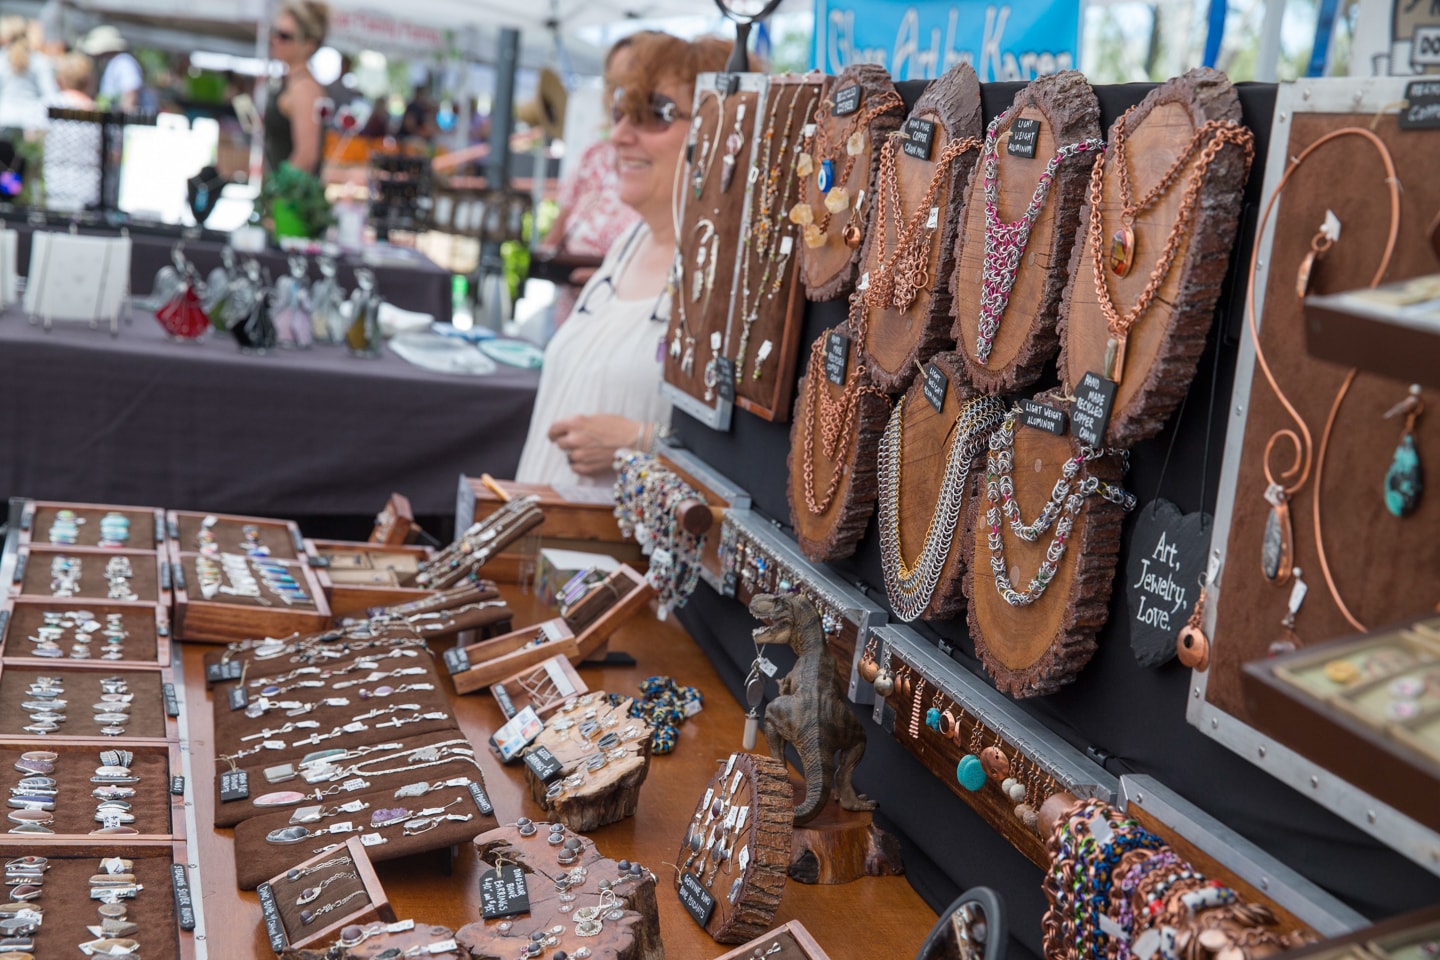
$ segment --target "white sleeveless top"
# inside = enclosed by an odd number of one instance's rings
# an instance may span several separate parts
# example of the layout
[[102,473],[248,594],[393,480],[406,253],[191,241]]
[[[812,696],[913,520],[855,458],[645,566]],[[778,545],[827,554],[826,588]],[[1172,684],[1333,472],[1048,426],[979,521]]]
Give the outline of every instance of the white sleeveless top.
[[649,229],[641,222],[620,237],[578,297],[575,308],[545,350],[544,362],[527,438],[514,479],[560,487],[574,485],[595,486],[613,484],[614,474],[584,478],[571,471],[565,454],[546,436],[552,422],[580,414],[615,414],[638,421],[668,424],[671,405],[658,394],[663,372],[659,357],[669,310],[668,294],[628,301],[615,296],[616,285]]

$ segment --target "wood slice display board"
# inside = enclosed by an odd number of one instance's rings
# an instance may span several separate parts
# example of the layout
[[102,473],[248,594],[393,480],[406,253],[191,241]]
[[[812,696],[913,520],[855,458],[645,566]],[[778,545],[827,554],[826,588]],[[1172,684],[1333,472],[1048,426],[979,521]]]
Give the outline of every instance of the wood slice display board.
[[[161,555],[153,551],[118,550],[101,548],[57,547],[36,544],[19,549],[10,594],[68,604],[88,600],[157,603],[168,608],[171,601],[170,572]],[[68,577],[68,587],[58,587],[57,575]],[[70,596],[60,596],[68,590]]]
[[769,960],[828,960],[828,955],[818,944],[799,920],[792,920],[720,956],[715,960],[751,960],[758,955]]
[[315,569],[317,577],[334,617],[363,612],[371,608],[426,598],[433,591],[405,584],[434,556],[431,547],[362,542],[305,539],[306,550],[325,563]]
[[767,756],[737,752],[723,762],[699,801],[680,850],[676,886],[682,904],[692,916],[718,943],[742,943],[767,930],[781,899],[790,860],[793,825],[793,792],[785,765]]
[[[130,842],[137,838],[154,839],[185,838],[185,796],[171,793],[171,770],[178,774],[181,768],[176,744],[118,742],[105,736],[85,743],[45,739],[37,743],[34,739],[0,741],[0,785],[9,788],[8,796],[14,798],[28,795],[21,780],[38,774],[54,779],[53,810],[40,812],[49,814],[54,820],[46,825],[53,834],[0,833],[0,852],[37,840],[70,839]],[[102,754],[120,749],[132,754],[128,765],[129,777],[138,778],[136,783],[124,785],[136,792],[126,799],[128,817],[120,826],[136,831],[135,835],[94,835],[106,826],[98,807],[102,799],[91,794],[97,787],[97,768],[110,765]],[[24,766],[45,766],[23,758],[34,751],[55,755],[48,773]],[[7,831],[21,824],[19,819],[6,823]],[[15,814],[24,808],[18,803],[6,813]]]
[[[546,951],[563,950],[572,956],[578,948],[588,947],[593,960],[663,960],[654,873],[638,864],[604,858],[590,839],[576,835],[559,824],[523,822],[499,828],[475,838],[477,857],[490,868],[517,868],[523,875],[523,883],[512,881],[502,893],[512,894],[522,889],[528,902],[520,905],[513,896],[485,898],[482,878],[482,908],[497,914],[463,926],[455,937],[473,960],[514,960],[534,938]],[[552,835],[559,837],[559,843],[549,842]]]
[[[1343,135],[1316,148],[1290,176],[1260,239],[1266,276],[1255,292],[1260,344],[1274,378],[1307,425],[1313,441],[1311,476],[1289,499],[1294,562],[1309,590],[1296,616],[1294,632],[1302,647],[1356,632],[1328,590],[1317,537],[1317,516],[1335,589],[1359,624],[1369,629],[1431,613],[1436,605],[1435,579],[1440,567],[1440,494],[1433,487],[1440,474],[1440,422],[1429,390],[1420,397],[1428,408],[1413,424],[1413,443],[1427,486],[1411,514],[1393,516],[1386,507],[1386,475],[1402,442],[1406,417],[1384,415],[1408,397],[1410,384],[1360,372],[1335,410],[1346,369],[1308,357],[1296,277],[1329,211],[1342,223],[1342,235],[1311,271],[1310,292],[1324,294],[1365,287],[1373,281],[1388,236],[1391,206],[1386,169],[1376,148],[1360,135]],[[1206,612],[1211,655],[1203,699],[1248,723],[1241,678],[1244,663],[1265,658],[1273,642],[1290,639],[1282,627],[1295,583],[1273,584],[1262,575],[1262,548],[1270,508],[1264,463],[1267,445],[1278,431],[1297,428],[1246,350],[1237,370],[1214,545],[1224,544],[1221,590]],[[1398,171],[1427,170],[1440,139],[1434,131],[1398,130],[1396,114],[1294,112],[1289,117],[1288,137],[1277,127],[1266,190],[1273,190],[1279,157],[1295,158],[1328,133],[1350,126],[1373,131],[1387,146]],[[1435,263],[1425,233],[1430,216],[1409,213],[1440,209],[1440,184],[1427,177],[1404,174],[1398,238],[1385,280],[1434,273]],[[1271,453],[1271,473],[1288,485],[1296,478],[1278,476],[1291,466],[1291,447],[1281,439]],[[1347,110],[1355,88],[1335,82],[1329,102]],[[1328,447],[1321,447],[1327,420],[1334,417]]]
[[[989,124],[986,150],[993,141],[997,179],[995,213],[1000,225],[1019,224],[1040,192],[1045,194],[1015,269],[1011,289],[1002,291],[1008,270],[997,266],[991,282],[997,287],[988,298],[985,291],[987,235],[999,232],[987,225],[986,156],[983,152],[970,177],[964,216],[958,231],[955,274],[951,280],[956,321],[951,332],[975,386],[988,394],[1012,391],[1036,382],[1059,346],[1056,322],[1061,299],[1069,281],[1071,252],[1097,149],[1090,148],[1059,161],[1047,191],[1040,190],[1041,179],[1058,150],[1100,138],[1098,101],[1084,76],[1075,70],[1038,78],[1018,93],[1009,109]],[[979,359],[982,306],[988,299],[995,301],[998,324],[984,362]],[[1017,124],[1029,128],[1018,138]]]
[[899,130],[888,136],[875,182],[865,241],[861,281],[869,315],[865,352],[867,368],[877,386],[888,393],[902,393],[913,379],[920,363],[952,344],[952,295],[949,280],[955,269],[956,233],[965,208],[965,192],[984,132],[978,76],[970,64],[961,62],[927,87]]
[[[168,609],[151,603],[97,602],[92,601],[21,599],[11,598],[0,612],[0,641],[6,660],[26,659],[112,663],[120,667],[136,663],[166,664],[170,662],[169,625]],[[76,615],[87,611],[92,616],[85,618]]]
[[[1154,89],[1110,128],[1108,152],[1095,164],[1103,173],[1099,198],[1092,191],[1083,208],[1072,258],[1072,278],[1060,310],[1061,378],[1071,388],[1089,371],[1118,382],[1106,436],[1106,446],[1127,448],[1159,433],[1188,390],[1209,332],[1234,245],[1251,152],[1240,143],[1215,140],[1218,134],[1250,143],[1249,131],[1238,125],[1241,113],[1238,96],[1224,73],[1199,67]],[[1124,343],[1115,353],[1121,366],[1107,372],[1111,336],[1096,284],[1103,284],[1113,311],[1129,331]],[[1132,204],[1140,204],[1165,181],[1177,161],[1183,164],[1155,200],[1134,213],[1133,228],[1123,218],[1122,163]],[[1234,125],[1193,140],[1210,121]],[[1116,254],[1124,258],[1126,274],[1116,272]],[[1197,176],[1193,201],[1186,199]],[[1213,158],[1204,156],[1214,145]]]
[[760,118],[765,108],[765,76],[758,74],[703,73],[697,76],[688,151],[691,158],[683,170],[676,261],[664,352],[662,392],[681,409],[715,429],[727,429],[732,402],[720,394],[718,361],[723,359],[736,281],[749,170],[752,166]]
[[[551,764],[524,765],[525,778],[532,797],[552,818],[574,831],[589,831],[634,815],[640,791],[649,771],[652,727],[643,719],[629,716],[633,698],[620,698],[614,703],[605,692],[593,691],[563,705],[526,751],[531,752],[543,747],[560,766],[556,771]],[[545,772],[544,778],[537,771],[537,767]]]
[[[164,512],[155,508],[52,501],[29,500],[25,502],[19,525],[19,544],[34,543],[62,547],[68,546],[99,547],[102,539],[102,520],[108,532],[115,524],[114,514],[124,518],[124,529],[129,535],[119,542],[122,549],[157,550],[164,544]],[[73,536],[66,536],[67,529],[73,531]]]
[[878,516],[882,565],[891,607],[900,620],[953,618],[963,607],[964,537],[966,514],[985,466],[989,435],[1004,414],[1004,405],[996,398],[976,395],[967,383],[963,365],[955,353],[937,353],[926,363],[925,376],[917,380],[896,406],[880,444]]
[[[69,740],[75,738],[103,740],[119,737],[127,741],[177,739],[178,732],[177,718],[167,714],[166,693],[172,678],[168,668],[130,666],[122,670],[113,664],[78,661],[56,663],[29,660],[0,664],[0,737],[38,737],[42,743]],[[41,684],[62,691],[54,699],[69,701],[67,709],[59,712],[66,719],[54,721],[55,729],[42,733],[24,728],[32,723],[33,711],[25,709],[25,704],[36,698],[29,691]],[[110,712],[99,709],[105,696],[131,696],[127,711]],[[129,714],[123,721],[118,719],[122,713]]]
[[[1096,635],[1107,619],[1121,537],[1122,508],[1096,493],[1084,498],[1054,572],[1039,598],[1027,605],[1011,605],[1000,593],[992,566],[985,480],[970,505],[965,551],[964,593],[968,601],[967,619],[976,650],[998,688],[1020,698],[1052,693],[1071,681],[1097,651]],[[1081,445],[1073,438],[1017,423],[1013,437],[1013,493],[1024,524],[1033,524],[1052,495],[1065,463],[1081,455]],[[1029,593],[1064,515],[1031,542],[1016,535],[1005,517],[1000,517],[999,532],[1009,579],[1015,591]],[[1118,457],[1104,455],[1086,462],[1071,485],[1072,492],[1086,476],[1118,487],[1122,478]]]
[[288,948],[316,946],[338,938],[347,928],[372,922],[388,923],[395,921],[395,915],[363,845],[357,837],[350,837],[338,848],[320,853],[274,876],[257,888],[265,924],[277,954]]
[[877,495],[876,452],[890,412],[888,401],[868,378],[859,355],[861,346],[846,325],[824,332],[812,348],[804,376],[799,384],[788,461],[788,491],[792,524],[801,551],[813,562],[841,559],[853,553],[868,523]]
[[[885,67],[872,64],[854,64],[825,82],[823,98],[812,119],[815,127],[803,150],[812,159],[809,173],[802,164],[799,202],[810,209],[808,216],[801,216],[801,276],[808,298],[813,301],[838,300],[853,291],[863,240],[864,223],[871,208],[871,195],[882,147],[889,134],[899,126],[904,116],[904,105]],[[819,179],[828,160],[831,189],[844,189],[846,204],[833,212],[824,204],[830,190],[823,190]],[[805,228],[813,226],[809,240],[804,239]],[[857,150],[851,154],[849,146],[852,136]]]
[[771,76],[754,157],[747,181],[738,278],[725,350],[733,365],[734,401],[742,409],[771,422],[783,422],[790,416],[796,361],[804,318],[804,291],[799,279],[802,239],[799,226],[790,219],[790,212],[799,199],[801,177],[795,169],[804,127],[812,122],[823,84],[817,74]]

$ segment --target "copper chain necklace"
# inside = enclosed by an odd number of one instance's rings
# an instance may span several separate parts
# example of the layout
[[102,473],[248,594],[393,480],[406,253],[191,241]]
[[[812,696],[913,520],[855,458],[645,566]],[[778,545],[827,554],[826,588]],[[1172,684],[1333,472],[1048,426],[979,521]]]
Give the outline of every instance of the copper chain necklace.
[[[861,395],[868,394],[884,397],[883,393],[869,382],[865,365],[861,361],[847,379],[839,398],[832,400],[823,386],[825,345],[833,331],[828,331],[813,343],[808,367],[801,422],[804,437],[802,461],[805,502],[811,514],[818,516],[827,512],[832,504],[844,470],[839,461],[842,439],[849,436]],[[863,294],[852,293],[850,313],[845,326],[854,333],[851,351],[863,350],[868,324]],[[817,499],[815,492],[815,442],[817,405],[823,453],[834,467],[824,497]]]
[[[826,124],[827,113],[834,105],[833,99],[824,100],[813,116],[814,132],[810,138],[810,150],[803,149],[797,158],[796,171],[801,178],[800,200],[790,211],[790,221],[802,227],[805,245],[814,249],[824,245],[832,216],[850,208],[851,200],[847,186],[857,159],[868,147],[866,129],[882,113],[904,106],[898,92],[886,91],[866,110],[858,113],[845,129],[844,148],[845,160],[837,177],[834,172],[834,160],[829,156],[832,149]],[[816,187],[824,196],[825,213],[817,223],[809,194],[810,175],[815,173]],[[858,226],[852,231],[847,224],[845,242],[852,248],[858,248],[861,236]]]

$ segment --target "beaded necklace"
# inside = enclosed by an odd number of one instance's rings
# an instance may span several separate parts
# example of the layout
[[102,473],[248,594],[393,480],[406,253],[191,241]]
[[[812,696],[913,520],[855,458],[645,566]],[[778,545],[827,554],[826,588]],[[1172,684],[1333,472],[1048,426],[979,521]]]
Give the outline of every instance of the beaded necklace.
[[[816,110],[808,145],[814,149],[803,149],[797,158],[797,172],[801,178],[800,200],[790,211],[791,222],[801,226],[805,245],[813,249],[824,246],[832,216],[851,208],[851,199],[847,185],[857,160],[867,147],[866,129],[876,118],[889,111],[903,108],[903,99],[892,89],[881,94],[870,107],[856,115],[845,128],[843,141],[844,163],[837,178],[826,119],[827,111],[834,108],[834,99],[827,99]],[[815,187],[822,194],[825,212],[818,222],[814,220],[814,211],[809,195],[810,176],[815,173]],[[861,235],[857,225],[851,224],[846,227],[845,243],[852,248],[859,247]],[[820,159],[818,166],[815,162],[817,155]]]
[[[1026,606],[1041,598],[1054,576],[1062,559],[1076,519],[1086,500],[1095,493],[1128,511],[1134,507],[1136,498],[1119,487],[1089,476],[1072,489],[1072,482],[1079,473],[1082,464],[1106,454],[1084,446],[1081,453],[1066,460],[1062,473],[1038,518],[1028,525],[1023,523],[1014,493],[1012,473],[1014,460],[1013,445],[1015,426],[1019,407],[1011,410],[1000,427],[991,434],[986,486],[988,535],[987,542],[996,587],[1003,599],[1012,606]],[[1002,519],[1008,521],[1013,532],[1022,539],[1033,543],[1053,525],[1054,533],[1044,559],[1024,592],[1017,591],[1010,581],[1001,531]]]
[[616,505],[614,512],[623,535],[633,537],[651,561],[645,578],[658,595],[658,615],[663,621],[671,610],[679,608],[687,602],[697,583],[701,566],[700,556],[706,537],[691,534],[676,517],[677,509],[684,500],[704,500],[698,492],[673,472],[662,467],[651,456],[630,451],[617,455],[614,466],[617,476],[614,491]]
[[977,363],[986,364],[1002,319],[1033,227],[1045,206],[1057,170],[1064,160],[1093,151],[1104,152],[1104,141],[1098,138],[1090,138],[1061,146],[1048,162],[1035,187],[1025,213],[1017,220],[1007,223],[999,220],[998,131],[1012,119],[1013,109],[996,116],[988,126],[983,150],[985,237],[976,355]]
[[1002,420],[1005,406],[998,398],[986,396],[965,403],[952,430],[953,436],[946,459],[945,471],[934,512],[920,553],[912,565],[905,560],[899,519],[904,447],[905,397],[900,398],[881,442],[878,463],[880,483],[879,526],[883,568],[889,596],[897,617],[904,622],[914,621],[929,606],[951,548],[969,485],[971,464]]

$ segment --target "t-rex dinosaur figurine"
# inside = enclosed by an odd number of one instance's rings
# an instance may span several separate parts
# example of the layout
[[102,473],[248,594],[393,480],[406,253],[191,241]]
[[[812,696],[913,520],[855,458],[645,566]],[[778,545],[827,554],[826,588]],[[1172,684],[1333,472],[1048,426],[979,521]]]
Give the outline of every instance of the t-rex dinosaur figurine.
[[789,643],[798,658],[795,666],[779,683],[779,695],[766,706],[763,729],[772,756],[784,764],[786,743],[793,743],[799,755],[806,784],[806,796],[794,812],[794,824],[802,825],[820,814],[834,789],[839,805],[848,811],[873,811],[877,803],[855,792],[851,777],[866,748],[866,733],[849,708],[834,658],[828,649],[819,616],[810,600],[796,595],[756,594],[748,610],[765,624],[752,633],[757,644]]

